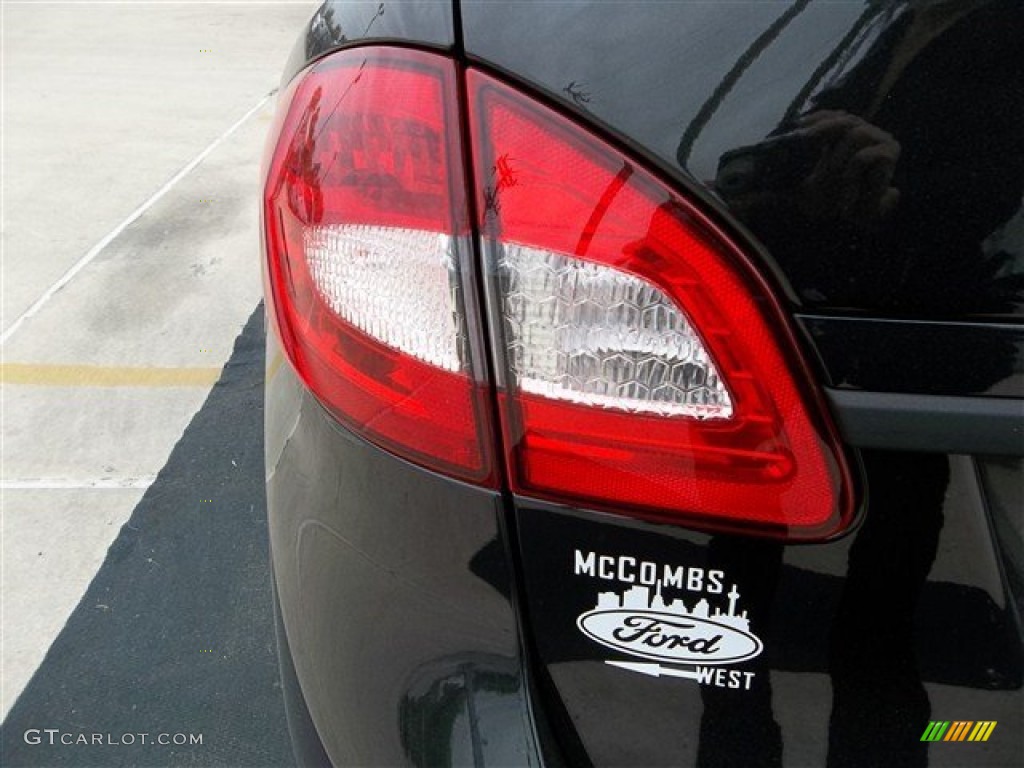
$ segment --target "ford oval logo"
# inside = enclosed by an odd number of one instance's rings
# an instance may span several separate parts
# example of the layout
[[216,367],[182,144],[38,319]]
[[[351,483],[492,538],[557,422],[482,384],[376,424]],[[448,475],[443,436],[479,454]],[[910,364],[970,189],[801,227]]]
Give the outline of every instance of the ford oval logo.
[[710,618],[640,609],[596,609],[578,616],[577,625],[584,634],[600,644],[631,655],[659,661],[709,665],[734,663],[757,657],[763,649],[761,641],[747,631]]

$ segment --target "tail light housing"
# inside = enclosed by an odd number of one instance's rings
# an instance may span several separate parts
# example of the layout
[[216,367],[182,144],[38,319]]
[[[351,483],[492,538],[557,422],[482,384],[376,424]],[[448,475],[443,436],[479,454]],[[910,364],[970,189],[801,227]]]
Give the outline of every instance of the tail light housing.
[[266,241],[268,294],[286,356],[307,386],[341,423],[377,444],[421,465],[465,480],[492,486],[496,484],[482,351],[467,322],[474,313],[471,245],[453,65],[439,56],[401,49],[364,48],[341,52],[314,65],[295,82],[287,94],[268,169],[263,212]]
[[[440,55],[385,48],[362,48],[337,53],[311,68],[293,87],[269,166],[265,198],[268,292],[287,356],[310,390],[348,427],[398,455],[463,480],[495,486],[500,462],[508,488],[518,495],[676,524],[805,540],[834,536],[850,523],[854,507],[851,477],[840,444],[780,304],[738,246],[684,198],[609,144],[522,93],[477,70],[464,73],[470,147],[462,150],[456,67]],[[479,284],[487,306],[475,301]]]

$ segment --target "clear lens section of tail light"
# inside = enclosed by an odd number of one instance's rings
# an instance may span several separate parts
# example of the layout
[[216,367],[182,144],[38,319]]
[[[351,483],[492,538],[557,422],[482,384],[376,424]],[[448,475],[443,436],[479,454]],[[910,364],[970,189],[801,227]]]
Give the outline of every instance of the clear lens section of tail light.
[[418,230],[345,224],[306,228],[303,245],[312,278],[320,298],[343,320],[389,347],[451,372],[467,371],[469,363],[463,317],[459,309],[459,275],[456,265],[455,240],[447,234]]
[[309,389],[336,418],[358,434],[416,463],[477,483],[495,485],[482,350],[467,328],[467,312],[472,300],[473,262],[460,141],[454,63],[435,54],[381,47],[346,50],[327,57],[302,74],[284,96],[267,175],[263,213],[266,239],[268,298],[286,356]]
[[740,531],[808,540],[837,535],[853,517],[851,475],[833,427],[775,293],[728,237],[679,195],[609,145],[521,93],[480,72],[471,70],[467,76],[481,246],[488,271],[486,282],[507,472],[513,492],[525,496],[713,530]]
[[688,416],[699,419],[729,419],[732,415],[731,397],[698,335],[684,313],[656,286],[639,277],[606,266],[508,242],[497,246],[501,302],[509,368],[521,391],[590,406],[666,416]]

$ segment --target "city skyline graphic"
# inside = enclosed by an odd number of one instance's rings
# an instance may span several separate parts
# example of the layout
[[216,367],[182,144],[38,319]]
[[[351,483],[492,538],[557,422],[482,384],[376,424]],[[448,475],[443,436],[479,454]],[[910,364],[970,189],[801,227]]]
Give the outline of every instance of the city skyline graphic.
[[635,585],[623,591],[610,591],[598,593],[597,603],[594,610],[628,610],[653,611],[678,616],[712,621],[735,628],[743,632],[749,632],[749,621],[746,609],[737,613],[738,602],[741,596],[735,584],[732,585],[730,591],[723,596],[729,600],[725,610],[719,605],[714,605],[703,595],[690,609],[682,598],[664,600],[659,583],[653,593],[649,586]]

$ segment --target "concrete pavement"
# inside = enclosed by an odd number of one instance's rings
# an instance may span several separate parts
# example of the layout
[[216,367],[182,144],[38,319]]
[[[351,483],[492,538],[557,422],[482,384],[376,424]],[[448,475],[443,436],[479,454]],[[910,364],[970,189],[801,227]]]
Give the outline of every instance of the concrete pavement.
[[[6,716],[108,555],[108,548],[162,468],[217,379],[237,337],[259,301],[258,242],[258,168],[282,65],[315,3],[233,4],[3,3],[3,141],[2,378],[3,436],[0,458],[2,506],[2,711]],[[180,498],[180,510],[190,510],[210,489]]]
[[[292,765],[277,669],[267,556],[267,526],[263,498],[262,386],[263,378],[263,312],[255,309],[218,381],[114,541],[86,591],[0,727],[0,763],[6,767],[161,766],[285,767]],[[37,521],[51,538],[74,537],[74,530],[54,529],[42,513]]]

